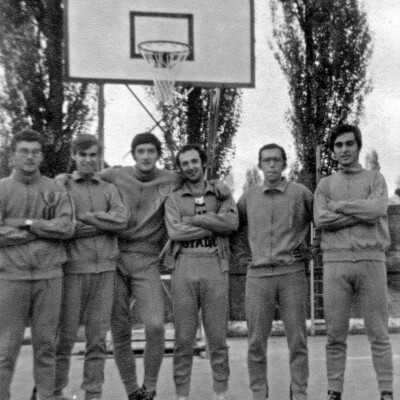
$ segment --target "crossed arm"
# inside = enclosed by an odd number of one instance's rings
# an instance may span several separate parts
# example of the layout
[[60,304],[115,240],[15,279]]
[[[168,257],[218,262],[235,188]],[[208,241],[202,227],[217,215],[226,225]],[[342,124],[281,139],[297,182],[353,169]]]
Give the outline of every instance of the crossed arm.
[[320,182],[315,193],[314,214],[315,223],[318,228],[326,230],[335,230],[350,226],[353,226],[361,223],[370,224],[375,224],[378,219],[386,215],[388,200],[387,187],[384,179],[382,175],[378,173],[373,184],[373,188],[371,194],[365,199],[353,199],[336,201],[329,198],[328,182],[324,180]]
[[52,220],[38,219],[33,219],[31,224],[28,228],[25,218],[4,218],[4,212],[5,208],[3,203],[0,199],[0,247],[12,246],[19,245],[33,241],[39,238],[46,239],[57,239],[61,240],[70,238],[74,230],[74,224],[72,216],[72,206],[66,193],[63,193],[56,208],[55,216]]
[[165,205],[165,221],[169,236],[173,241],[187,241],[199,239],[210,236],[214,233],[217,234],[228,234],[238,229],[238,215],[237,208],[231,196],[222,201],[221,206],[218,212],[208,212],[204,214],[185,217],[181,215],[181,211],[178,202],[173,196],[167,198]]
[[123,203],[120,194],[114,185],[112,184],[108,198],[109,206],[109,211],[103,211],[87,212],[76,216],[77,222],[75,232],[73,237],[78,238],[82,237],[93,236],[102,232],[109,232],[111,233],[126,229],[129,217],[129,212]]

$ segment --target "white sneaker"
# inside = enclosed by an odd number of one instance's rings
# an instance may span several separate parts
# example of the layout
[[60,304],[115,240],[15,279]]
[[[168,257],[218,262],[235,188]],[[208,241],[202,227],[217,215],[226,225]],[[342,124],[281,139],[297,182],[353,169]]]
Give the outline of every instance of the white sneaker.
[[214,399],[217,400],[228,400],[228,396],[227,392],[224,392],[220,393],[217,394],[216,392],[214,395]]

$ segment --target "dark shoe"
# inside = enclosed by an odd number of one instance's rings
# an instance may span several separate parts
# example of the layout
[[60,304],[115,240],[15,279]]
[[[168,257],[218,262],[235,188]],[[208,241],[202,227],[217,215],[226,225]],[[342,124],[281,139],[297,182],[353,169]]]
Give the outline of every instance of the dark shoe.
[[143,398],[143,392],[144,392],[142,388],[138,389],[134,392],[128,395],[128,400],[142,400]]
[[143,387],[139,389],[132,393],[128,396],[128,400],[153,400],[156,395],[156,391],[147,391],[145,385],[143,385]]
[[145,386],[144,384],[141,390],[142,390],[142,395],[141,399],[144,400],[153,400],[156,396],[156,391],[147,391]]
[[296,400],[293,395],[292,388],[290,385],[289,399],[292,400]]
[[31,399],[29,400],[36,400],[37,398],[37,389],[35,385],[32,391]]
[[334,391],[330,390],[328,390],[327,400],[341,400],[341,393],[339,392]]
[[380,400],[393,400],[393,393],[389,391],[384,391],[380,393],[382,394],[381,395]]

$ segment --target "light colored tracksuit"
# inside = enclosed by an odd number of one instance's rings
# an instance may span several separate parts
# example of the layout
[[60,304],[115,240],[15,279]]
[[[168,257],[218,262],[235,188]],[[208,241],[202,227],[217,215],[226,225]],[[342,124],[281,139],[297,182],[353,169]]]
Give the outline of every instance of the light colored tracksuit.
[[147,390],[151,391],[156,390],[156,384],[164,353],[164,297],[159,268],[159,256],[166,241],[167,234],[164,222],[164,202],[167,196],[176,186],[178,179],[177,174],[158,169],[148,174],[143,173],[135,167],[130,167],[112,168],[102,171],[100,175],[105,180],[115,184],[121,194],[124,203],[130,212],[130,217],[127,229],[118,234],[118,241],[121,254],[117,269],[113,309],[111,319],[111,329],[113,337],[115,360],[128,395],[132,393],[139,388],[136,372],[134,355],[131,348],[131,324],[130,301],[135,297],[141,319],[144,323],[146,342],[144,357],[144,384]]
[[56,354],[56,367],[55,394],[60,395],[68,383],[71,353],[76,337],[79,326],[80,316],[84,315],[85,332],[87,340],[83,374],[82,389],[86,392],[85,396],[87,400],[101,397],[106,353],[106,334],[109,327],[113,296],[116,261],[119,253],[116,232],[126,228],[129,215],[115,186],[107,182],[100,180],[96,174],[89,180],[84,180],[76,170],[73,174],[63,174],[56,179],[67,191],[74,204],[75,215],[77,219],[75,232],[73,238],[66,242],[68,261],[64,268],[63,289],[63,295],[57,341]]
[[177,260],[172,276],[172,297],[175,331],[174,364],[174,378],[177,396],[189,396],[193,354],[193,347],[195,342],[199,310],[201,310],[204,327],[210,350],[210,359],[213,375],[213,391],[218,394],[228,391],[229,370],[228,349],[226,342],[226,336],[229,306],[228,291],[229,244],[228,235],[237,229],[238,225],[237,207],[230,196],[219,204],[213,186],[207,182],[204,198],[195,198],[186,185],[168,196],[165,206],[165,216],[168,233],[173,242],[173,252]]
[[373,363],[377,377],[379,390],[392,391],[392,379],[393,371],[391,346],[389,341],[387,325],[388,321],[387,290],[385,259],[385,251],[390,243],[387,216],[388,197],[386,184],[382,175],[377,171],[368,171],[359,166],[352,168],[341,168],[339,172],[323,179],[319,182],[315,195],[314,217],[316,226],[322,230],[321,244],[324,266],[324,305],[327,328],[327,346],[326,344],[328,389],[342,392],[346,359],[346,344],[351,305],[354,294],[358,296],[367,334],[371,345]]
[[[251,263],[248,268],[246,282],[246,315],[249,333],[248,364],[251,391],[255,400],[265,400],[268,396],[267,365],[267,343],[275,313],[275,306],[278,302],[287,337],[290,355],[291,390],[297,400],[307,400],[308,362],[306,321],[307,287],[305,275],[305,256],[307,249],[306,239],[312,218],[312,193],[302,185],[284,179],[276,188],[270,188],[266,182],[261,186],[255,186],[243,194],[238,203],[240,222],[240,230],[247,228],[249,245],[251,250]],[[236,242],[233,246],[235,250],[241,245]]]
[[[38,174],[28,178],[14,170],[11,176],[0,181],[0,362],[0,400],[8,400],[10,396],[10,386],[17,358],[23,338],[24,330],[30,316],[31,321],[34,362],[34,379],[40,399],[47,399],[53,397],[55,370],[55,346],[61,299],[62,277],[62,266],[67,259],[62,240],[72,236],[74,227],[71,203],[66,193],[52,180]],[[26,218],[34,221],[29,230],[17,228]]]

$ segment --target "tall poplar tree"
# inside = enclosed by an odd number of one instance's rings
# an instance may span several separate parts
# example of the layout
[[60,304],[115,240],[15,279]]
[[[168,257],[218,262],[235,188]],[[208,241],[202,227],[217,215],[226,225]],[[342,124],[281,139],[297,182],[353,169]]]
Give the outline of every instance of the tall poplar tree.
[[[371,84],[367,76],[367,67],[372,51],[371,37],[366,16],[358,0],[270,0],[272,15],[274,44],[272,44],[276,58],[289,83],[289,92],[292,106],[289,112],[289,120],[300,165],[300,180],[312,190],[316,187],[316,151],[317,145],[326,143],[329,134],[334,126],[341,123],[358,123],[363,110],[363,100],[371,89]],[[329,152],[324,147],[322,153],[321,171],[323,175],[330,174],[336,165]]]

